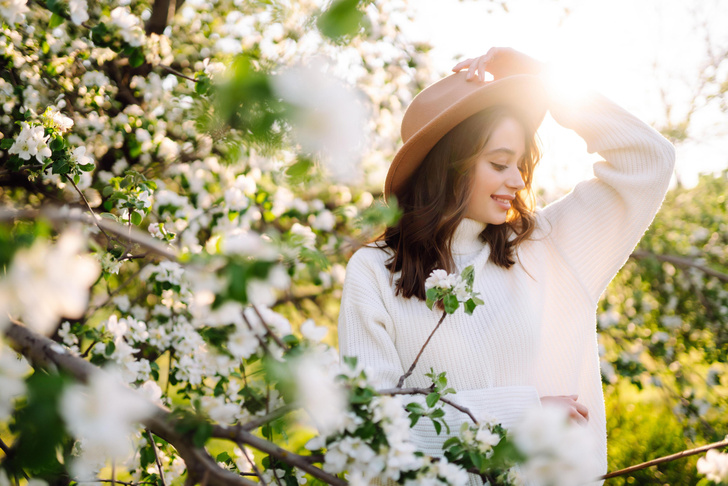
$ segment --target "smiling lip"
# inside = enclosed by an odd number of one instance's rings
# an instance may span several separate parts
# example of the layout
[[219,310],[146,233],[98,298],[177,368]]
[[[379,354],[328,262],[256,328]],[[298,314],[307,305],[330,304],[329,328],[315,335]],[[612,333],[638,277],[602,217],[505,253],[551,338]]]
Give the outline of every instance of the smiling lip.
[[501,209],[506,210],[510,210],[513,199],[514,201],[514,196],[508,195],[492,195],[489,197],[495,201],[497,205],[501,207]]

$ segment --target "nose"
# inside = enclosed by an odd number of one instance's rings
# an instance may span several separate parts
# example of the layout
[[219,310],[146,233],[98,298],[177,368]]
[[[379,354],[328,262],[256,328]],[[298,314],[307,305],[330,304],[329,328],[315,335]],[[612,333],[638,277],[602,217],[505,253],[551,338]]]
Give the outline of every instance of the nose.
[[523,176],[520,170],[517,166],[512,166],[509,170],[508,177],[506,180],[507,187],[516,191],[519,191],[525,188],[525,183],[523,179]]

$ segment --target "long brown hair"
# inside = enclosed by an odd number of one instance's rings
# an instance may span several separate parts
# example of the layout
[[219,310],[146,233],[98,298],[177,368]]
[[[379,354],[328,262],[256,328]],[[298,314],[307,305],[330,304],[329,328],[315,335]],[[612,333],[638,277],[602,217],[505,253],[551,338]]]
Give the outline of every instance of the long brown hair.
[[519,113],[505,106],[494,106],[479,112],[462,122],[444,136],[431,150],[404,189],[396,195],[403,215],[396,225],[387,228],[377,240],[386,242],[382,248],[390,248],[394,255],[385,263],[392,274],[401,271],[401,275],[396,284],[396,294],[408,298],[415,296],[425,301],[425,281],[433,270],[440,268],[452,273],[456,268],[451,254],[452,235],[464,217],[472,191],[472,173],[479,156],[485,147],[492,133],[503,119],[511,117],[519,121],[526,131],[525,152],[521,170],[525,186],[515,197],[504,224],[487,226],[480,236],[491,248],[489,259],[500,267],[509,268],[515,263],[514,254],[519,244],[530,237],[534,229],[532,181],[533,172],[541,154],[534,127],[530,127]]

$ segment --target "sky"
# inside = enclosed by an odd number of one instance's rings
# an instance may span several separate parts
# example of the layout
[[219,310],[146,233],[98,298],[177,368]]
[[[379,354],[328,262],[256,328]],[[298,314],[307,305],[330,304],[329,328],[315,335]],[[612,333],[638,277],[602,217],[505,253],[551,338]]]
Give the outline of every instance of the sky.
[[[506,2],[507,13],[500,1],[480,0],[414,0],[415,19],[408,27],[408,34],[414,40],[425,40],[433,46],[431,54],[436,69],[446,75],[457,60],[484,54],[492,46],[509,46],[557,66],[562,75],[579,80],[600,92],[653,126],[662,125],[666,117],[661,91],[674,107],[675,115],[685,111],[697,85],[698,74],[705,71],[708,44],[728,52],[728,0],[710,0],[690,2],[677,0],[511,0]],[[600,157],[586,153],[586,145],[578,136],[547,118],[540,131],[545,155],[536,177],[537,185],[552,194],[563,193],[579,181],[592,176],[591,163]],[[700,173],[719,171],[728,167],[728,114],[709,107],[695,113],[692,133],[695,139],[677,146],[676,175],[685,186],[694,186]]]

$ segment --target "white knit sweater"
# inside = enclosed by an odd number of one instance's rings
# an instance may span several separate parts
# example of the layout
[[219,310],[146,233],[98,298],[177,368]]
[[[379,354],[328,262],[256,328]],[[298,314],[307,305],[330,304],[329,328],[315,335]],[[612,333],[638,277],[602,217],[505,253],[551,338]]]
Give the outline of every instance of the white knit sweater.
[[[538,226],[531,240],[520,245],[517,264],[507,270],[488,261],[489,247],[478,238],[485,225],[466,218],[456,230],[452,253],[459,271],[471,263],[475,269],[474,288],[485,302],[470,317],[461,310],[446,318],[428,346],[405,386],[424,387],[431,385],[424,373],[446,371],[449,382],[458,392],[452,400],[479,414],[494,416],[507,428],[514,424],[528,407],[539,406],[541,396],[576,394],[589,411],[588,429],[593,436],[599,464],[595,477],[606,472],[606,419],[599,367],[595,314],[599,297],[630,254],[655,215],[667,191],[674,164],[674,148],[660,134],[624,110],[597,94],[577,107],[551,102],[549,109],[558,123],[577,132],[587,143],[589,152],[597,152],[606,160],[594,164],[594,179],[579,183],[570,194],[536,212]],[[415,357],[440,317],[440,310],[429,310],[423,301],[395,296],[385,263],[390,253],[370,246],[358,250],[348,263],[339,319],[339,344],[341,356],[357,356],[382,387],[393,387]],[[420,451],[440,456],[445,434],[437,437],[429,420],[423,419],[411,432]],[[455,434],[466,416],[447,406],[450,428]]]

